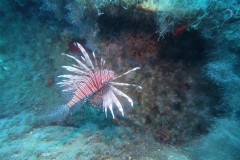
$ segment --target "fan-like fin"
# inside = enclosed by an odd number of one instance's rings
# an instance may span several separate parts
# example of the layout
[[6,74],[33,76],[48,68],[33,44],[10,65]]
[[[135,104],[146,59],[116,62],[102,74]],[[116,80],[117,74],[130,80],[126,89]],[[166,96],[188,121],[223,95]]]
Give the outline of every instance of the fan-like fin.
[[83,74],[87,74],[87,73],[77,68],[70,66],[62,66],[62,67],[71,72],[82,75]]
[[131,98],[124,93],[118,89],[110,85],[109,85],[113,92],[118,95],[124,97],[128,100],[131,105],[132,106],[133,106],[133,102]]
[[108,106],[110,110],[113,117],[113,119],[115,119],[115,115],[114,115],[112,103],[110,104],[108,105],[110,106]]
[[79,66],[89,72],[92,72],[88,67],[79,60],[73,56],[66,54],[62,53],[62,55],[64,55],[73,59],[79,64]]
[[92,54],[94,58],[95,66],[98,66],[97,60],[94,52],[92,52]]
[[[110,90],[109,90],[103,94],[103,108],[105,112],[107,118],[107,108],[109,108],[110,104],[111,106],[113,102],[111,97]],[[113,113],[113,117],[116,117],[114,115]]]
[[115,82],[109,82],[109,84],[120,86],[131,86],[136,87],[140,89],[142,89],[142,87],[134,84],[123,83]]
[[75,80],[80,80],[84,79],[85,76],[71,75],[59,75],[58,77],[70,79]]
[[93,69],[94,69],[94,67],[90,58],[88,54],[84,48],[78,43],[76,43],[78,47],[81,51],[83,54],[87,64]]
[[140,67],[136,67],[132,69],[114,78],[114,80],[123,76],[129,74],[129,73],[134,71],[140,69]]
[[121,104],[118,99],[112,91],[110,88],[109,93],[111,97],[111,100],[115,103],[119,110],[122,114],[123,117],[124,115],[123,108]]

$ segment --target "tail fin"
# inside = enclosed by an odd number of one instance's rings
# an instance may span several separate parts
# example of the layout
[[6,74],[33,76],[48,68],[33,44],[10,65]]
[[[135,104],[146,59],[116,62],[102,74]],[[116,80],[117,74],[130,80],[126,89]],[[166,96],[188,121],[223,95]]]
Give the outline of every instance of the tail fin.
[[51,123],[56,122],[60,122],[64,120],[67,116],[69,114],[69,110],[70,110],[68,106],[66,105],[61,105],[51,110],[48,114],[47,116],[46,114],[46,119],[44,119]]

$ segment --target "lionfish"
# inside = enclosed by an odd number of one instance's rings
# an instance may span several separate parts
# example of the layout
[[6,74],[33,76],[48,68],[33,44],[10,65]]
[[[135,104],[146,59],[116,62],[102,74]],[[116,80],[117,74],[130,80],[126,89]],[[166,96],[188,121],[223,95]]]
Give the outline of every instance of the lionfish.
[[70,101],[66,105],[61,105],[57,111],[51,115],[57,116],[56,115],[64,117],[68,115],[70,109],[77,103],[83,100],[90,99],[92,106],[100,108],[101,106],[105,112],[107,118],[107,110],[109,109],[112,115],[113,119],[115,119],[114,111],[113,108],[116,107],[121,113],[124,117],[124,113],[122,105],[116,95],[124,97],[133,107],[133,100],[127,95],[115,87],[113,86],[132,86],[141,89],[141,86],[133,84],[115,82],[113,81],[136,70],[140,69],[140,67],[136,67],[120,75],[116,76],[114,71],[108,69],[104,69],[105,60],[102,59],[98,62],[93,51],[91,59],[86,50],[78,43],[74,43],[79,49],[82,53],[81,60],[78,59],[73,56],[67,54],[61,53],[64,55],[76,61],[77,65],[73,64],[72,66],[61,66],[72,73],[68,75],[63,75],[57,76],[63,78],[58,84],[62,87],[66,87],[63,91],[71,92],[73,95]]

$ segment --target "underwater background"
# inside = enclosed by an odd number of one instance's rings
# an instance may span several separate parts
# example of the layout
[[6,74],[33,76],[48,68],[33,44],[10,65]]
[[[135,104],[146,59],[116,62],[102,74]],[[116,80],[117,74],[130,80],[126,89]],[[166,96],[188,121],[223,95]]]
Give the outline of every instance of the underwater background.
[[[240,154],[240,0],[235,0],[0,0],[0,160],[7,160],[108,160],[240,160]],[[126,115],[122,116],[115,107],[116,120],[112,118],[110,110],[106,119],[103,109],[97,109],[84,101],[72,108],[69,114],[64,119],[60,117],[49,118],[52,112],[56,112],[56,107],[69,102],[71,95],[64,92],[57,84],[60,80],[58,76],[66,73],[61,66],[75,64],[72,60],[61,54],[65,53],[80,58],[82,53],[75,43],[81,44],[89,54],[94,51],[97,57],[103,57],[106,61],[106,66],[118,75],[134,67],[141,67],[141,69],[122,77],[120,81],[139,85],[143,88],[140,90],[129,87],[118,87],[133,99],[134,107],[130,106],[126,99],[120,99]]]

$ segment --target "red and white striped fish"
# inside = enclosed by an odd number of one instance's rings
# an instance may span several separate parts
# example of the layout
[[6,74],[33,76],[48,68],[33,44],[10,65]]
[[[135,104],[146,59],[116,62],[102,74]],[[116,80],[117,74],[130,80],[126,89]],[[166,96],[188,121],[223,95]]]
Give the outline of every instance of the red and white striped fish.
[[116,107],[121,113],[123,117],[124,115],[123,108],[121,104],[116,95],[121,96],[127,99],[129,103],[133,106],[133,102],[131,98],[127,95],[118,89],[113,86],[133,86],[141,89],[141,87],[137,85],[125,83],[113,82],[115,80],[133,71],[140,69],[139,67],[134,68],[116,77],[113,70],[103,69],[105,61],[101,59],[99,64],[93,51],[92,56],[94,60],[93,63],[88,54],[85,50],[79,43],[74,43],[81,51],[83,55],[80,60],[72,56],[67,54],[62,54],[76,61],[78,65],[66,66],[61,66],[72,73],[68,75],[63,75],[57,76],[63,78],[61,82],[57,83],[59,85],[66,88],[62,91],[65,91],[73,93],[72,99],[66,104],[61,106],[61,108],[57,114],[66,115],[68,114],[70,108],[80,101],[89,98],[91,103],[95,107],[102,107],[105,112],[107,118],[107,110],[109,109],[114,119],[115,119],[115,116],[112,108]]

